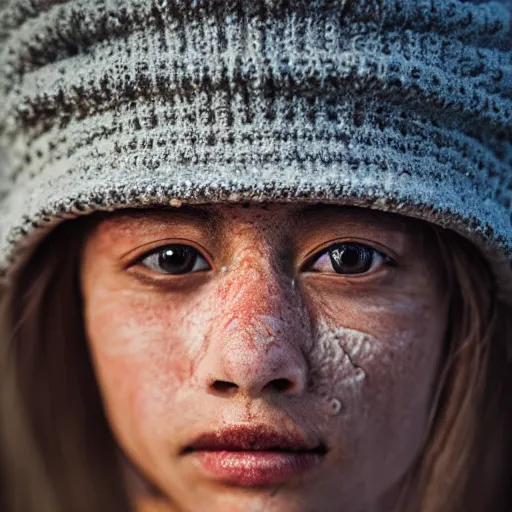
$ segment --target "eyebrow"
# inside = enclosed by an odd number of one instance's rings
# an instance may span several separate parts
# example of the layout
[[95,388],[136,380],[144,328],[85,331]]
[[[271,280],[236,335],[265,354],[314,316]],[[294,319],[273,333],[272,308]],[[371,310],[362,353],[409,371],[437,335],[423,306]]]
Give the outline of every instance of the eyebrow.
[[[139,209],[135,208],[118,210],[113,213],[123,217],[128,221],[132,220],[136,221],[153,217],[158,218],[162,212],[168,212],[173,215],[169,218],[169,222],[182,220],[192,222],[200,225],[210,231],[219,235],[222,224],[222,217],[226,214],[222,214],[215,210],[216,205],[223,203],[210,203],[208,204],[187,204],[177,207],[158,204]],[[300,223],[309,221],[314,222],[316,217],[324,213],[335,215],[343,211],[345,220],[350,222],[350,219],[358,220],[357,207],[352,207],[348,205],[340,205],[324,203],[307,203],[301,206],[292,214],[296,222]],[[380,215],[375,217],[368,216],[367,221],[372,220],[374,224],[384,220],[381,211]],[[233,203],[233,206],[242,206],[249,203]],[[369,211],[365,209],[365,214]],[[267,203],[271,205],[275,203]]]
[[173,217],[180,217],[210,223],[218,223],[220,215],[210,206],[198,205],[168,206],[162,205],[155,205],[142,208],[132,208],[120,209],[113,212],[104,212],[104,215],[109,217],[116,216],[129,220],[137,220],[160,216],[162,211],[173,213]]

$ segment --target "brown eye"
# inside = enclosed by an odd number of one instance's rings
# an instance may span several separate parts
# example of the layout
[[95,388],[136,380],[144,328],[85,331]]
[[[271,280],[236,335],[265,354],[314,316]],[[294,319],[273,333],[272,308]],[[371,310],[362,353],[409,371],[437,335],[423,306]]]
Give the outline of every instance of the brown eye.
[[313,271],[330,273],[334,272],[343,275],[353,275],[364,274],[383,264],[388,263],[390,259],[375,249],[361,244],[349,243],[339,243],[331,246],[323,253],[315,259],[310,267]]
[[354,274],[365,273],[371,268],[374,255],[372,250],[362,245],[355,245],[343,244],[345,245],[336,246],[328,251],[333,268],[337,273],[344,274]]
[[174,244],[161,247],[142,258],[140,262],[153,271],[164,274],[176,275],[189,273],[211,269],[208,263],[196,249],[190,246],[179,244]]

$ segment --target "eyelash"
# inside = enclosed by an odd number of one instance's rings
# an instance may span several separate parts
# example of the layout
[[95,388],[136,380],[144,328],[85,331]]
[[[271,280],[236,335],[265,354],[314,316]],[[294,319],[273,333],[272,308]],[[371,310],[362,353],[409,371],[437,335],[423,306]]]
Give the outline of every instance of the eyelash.
[[[383,266],[391,266],[395,264],[394,260],[380,251],[366,244],[349,242],[331,244],[321,252],[310,257],[303,270],[311,272],[345,275],[366,275],[374,271],[376,265]],[[139,258],[137,262],[157,273],[167,275],[181,275],[203,271],[211,270],[211,266],[201,252],[188,244],[170,244],[155,249]],[[342,267],[344,258],[349,260],[363,256],[364,264],[361,272],[338,272],[335,267]],[[177,259],[177,263],[181,263],[181,271],[173,272],[161,270],[161,266],[166,253],[168,257]],[[314,269],[323,260],[329,260],[332,271]]]
[[[353,242],[344,242],[342,243],[334,243],[329,246],[319,254],[317,253],[310,258],[307,263],[305,269],[306,271],[322,273],[329,273],[341,275],[348,275],[355,276],[366,275],[376,271],[375,267],[394,266],[396,263],[392,258],[380,251],[366,244]],[[363,268],[361,272],[338,272],[335,267],[341,267],[343,257],[350,259],[351,253],[353,257],[355,252],[361,255],[362,252],[367,258],[365,264],[369,263],[368,268]],[[314,268],[322,259],[329,260],[333,272],[318,270]]]
[[[145,266],[156,273],[168,275],[181,275],[190,273],[194,273],[211,269],[210,265],[204,256],[201,255],[200,251],[189,245],[183,244],[170,244],[155,249],[139,258],[137,262]],[[168,272],[159,270],[157,267],[163,263],[162,258],[166,254],[170,257],[179,257],[188,256],[183,265],[185,272]],[[185,256],[186,252],[190,253]],[[198,264],[199,260],[203,260]]]

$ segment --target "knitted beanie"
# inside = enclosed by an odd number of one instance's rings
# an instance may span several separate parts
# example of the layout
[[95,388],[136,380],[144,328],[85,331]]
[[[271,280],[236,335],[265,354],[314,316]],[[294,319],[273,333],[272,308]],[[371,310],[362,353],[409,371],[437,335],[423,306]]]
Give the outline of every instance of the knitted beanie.
[[98,210],[192,203],[256,201],[308,201],[363,206],[418,217],[454,230],[475,243],[489,260],[499,280],[501,297],[512,298],[512,1],[471,0],[0,0],[0,272],[6,277],[27,258],[37,242],[60,221]]

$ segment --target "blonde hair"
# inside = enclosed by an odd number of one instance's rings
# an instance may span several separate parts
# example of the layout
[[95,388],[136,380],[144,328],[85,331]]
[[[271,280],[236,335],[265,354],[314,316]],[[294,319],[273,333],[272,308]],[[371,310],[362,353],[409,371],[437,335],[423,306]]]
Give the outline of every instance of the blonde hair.
[[[82,304],[77,273],[83,240],[95,218],[95,214],[60,225],[45,239],[13,281],[14,285],[2,292],[0,319],[0,468],[1,475],[0,510],[7,512],[82,512],[98,511],[125,512],[134,509],[129,499],[115,440],[106,420],[92,367],[81,316]],[[426,512],[480,512],[484,510],[505,511],[511,473],[510,458],[510,399],[507,393],[512,387],[507,371],[511,368],[506,347],[511,343],[512,323],[509,307],[496,301],[494,281],[484,260],[470,244],[453,233],[425,224],[425,228],[433,231],[440,263],[446,277],[450,302],[450,318],[445,360],[424,449],[408,475],[403,496],[405,509]]]
[[426,512],[480,512],[484,510],[501,511],[508,510],[510,496],[507,496],[512,472],[510,443],[512,439],[510,391],[512,382],[510,378],[510,347],[512,343],[512,328],[511,307],[497,300],[495,281],[486,262],[480,254],[470,243],[451,232],[434,228],[447,288],[446,292],[450,299],[448,343],[437,395],[431,414],[431,424],[421,457],[408,477],[416,483],[410,487],[419,493],[412,501],[415,510]]

